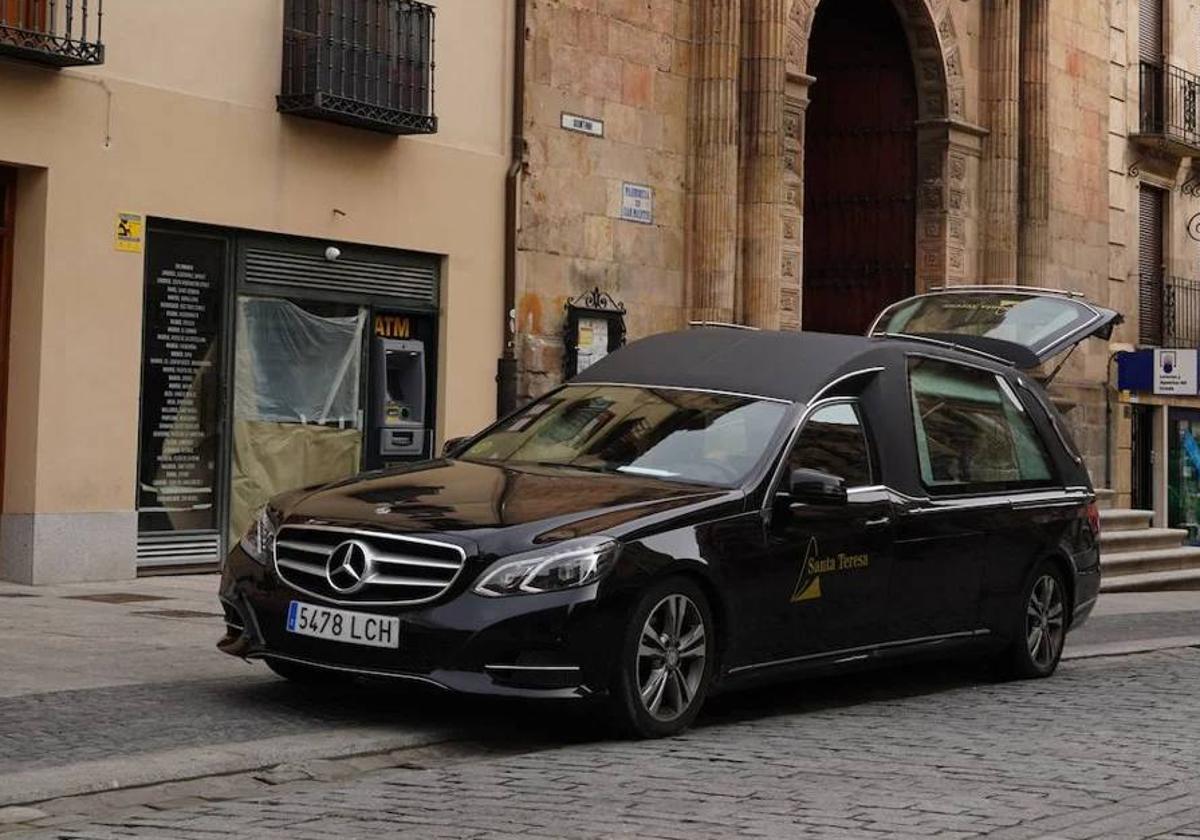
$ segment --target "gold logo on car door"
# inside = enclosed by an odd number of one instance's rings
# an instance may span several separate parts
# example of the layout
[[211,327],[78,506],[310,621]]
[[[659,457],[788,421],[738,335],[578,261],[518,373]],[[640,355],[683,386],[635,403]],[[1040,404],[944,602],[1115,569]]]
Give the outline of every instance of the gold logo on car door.
[[869,567],[870,559],[867,553],[855,554],[840,553],[822,558],[817,539],[811,536],[806,549],[799,577],[794,587],[790,602],[796,603],[814,600],[821,598],[821,576],[825,574],[864,569]]

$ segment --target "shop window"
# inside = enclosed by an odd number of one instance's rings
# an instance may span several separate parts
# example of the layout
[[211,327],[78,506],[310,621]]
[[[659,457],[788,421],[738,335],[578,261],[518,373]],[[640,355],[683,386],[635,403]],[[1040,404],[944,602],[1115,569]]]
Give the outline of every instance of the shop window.
[[362,355],[367,309],[347,304],[300,302],[285,299],[241,296],[237,302],[237,330],[230,522],[230,537],[244,532],[256,508],[280,492],[331,481],[355,474],[361,468],[363,444],[360,389]]
[[910,363],[910,385],[919,464],[923,483],[932,490],[967,492],[977,489],[999,488],[1048,482],[1052,476],[1048,457],[1040,438],[1018,397],[999,376],[989,372],[930,359],[916,359]]

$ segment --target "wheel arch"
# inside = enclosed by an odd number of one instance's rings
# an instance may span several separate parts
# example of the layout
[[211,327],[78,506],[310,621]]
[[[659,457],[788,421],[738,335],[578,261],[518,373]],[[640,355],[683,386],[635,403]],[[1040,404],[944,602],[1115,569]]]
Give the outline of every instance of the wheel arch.
[[731,624],[728,605],[718,587],[705,567],[694,564],[688,564],[663,570],[657,579],[661,580],[672,577],[681,577],[689,580],[697,585],[706,597],[714,623],[714,631],[716,635],[716,662],[713,671],[713,679],[718,683],[721,678],[721,670],[726,660],[732,637],[730,630]]
[[1047,562],[1055,566],[1062,575],[1067,594],[1066,605],[1066,626],[1069,628],[1074,615],[1076,604],[1076,574],[1075,567],[1068,553],[1063,548],[1059,547],[1033,562],[1026,576],[1025,586],[1028,586],[1036,570],[1042,562]]

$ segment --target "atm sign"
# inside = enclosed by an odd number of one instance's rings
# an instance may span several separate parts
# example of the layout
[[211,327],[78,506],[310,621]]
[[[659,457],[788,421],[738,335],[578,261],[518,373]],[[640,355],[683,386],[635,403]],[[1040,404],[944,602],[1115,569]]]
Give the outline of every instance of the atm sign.
[[374,319],[374,335],[381,338],[398,339],[406,339],[411,337],[411,322],[408,317],[385,315],[377,315]]

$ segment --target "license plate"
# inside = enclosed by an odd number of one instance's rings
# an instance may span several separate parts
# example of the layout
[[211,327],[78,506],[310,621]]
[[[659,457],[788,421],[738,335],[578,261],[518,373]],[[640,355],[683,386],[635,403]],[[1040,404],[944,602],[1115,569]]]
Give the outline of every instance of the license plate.
[[400,618],[350,611],[291,601],[287,617],[287,630],[292,633],[333,641],[360,645],[395,649],[399,647]]

